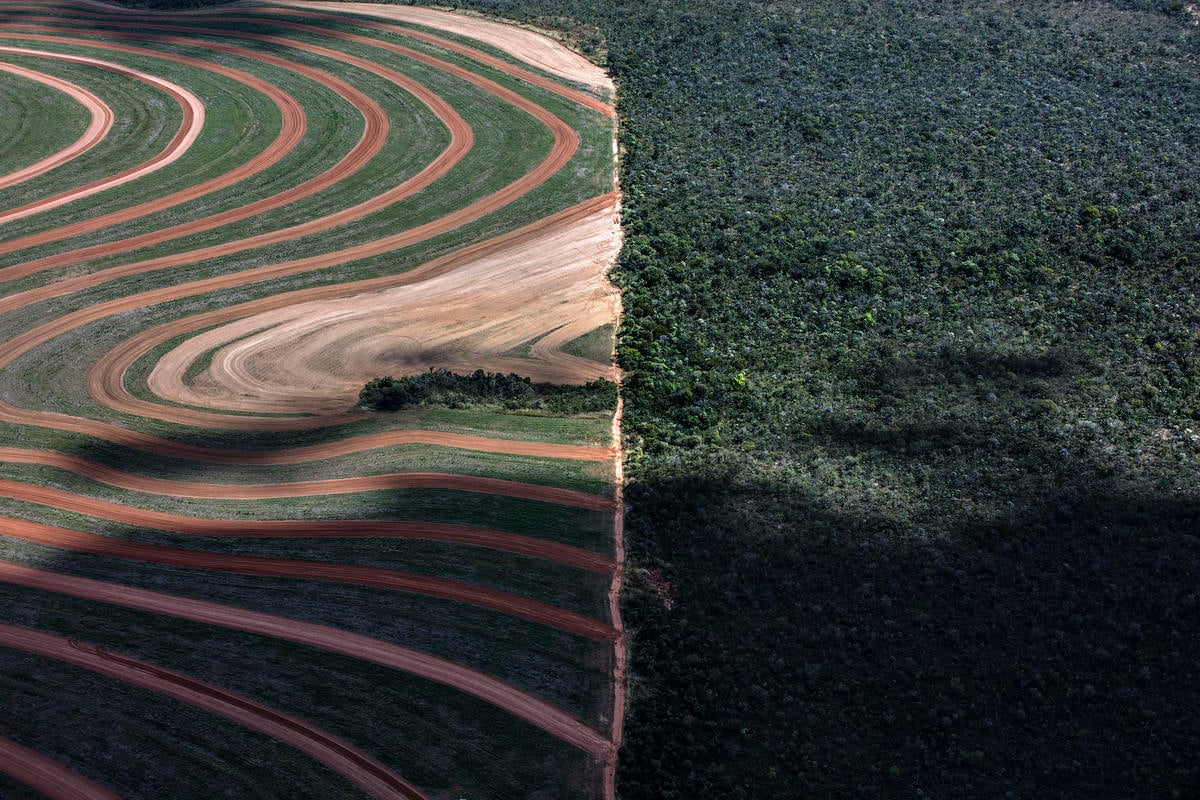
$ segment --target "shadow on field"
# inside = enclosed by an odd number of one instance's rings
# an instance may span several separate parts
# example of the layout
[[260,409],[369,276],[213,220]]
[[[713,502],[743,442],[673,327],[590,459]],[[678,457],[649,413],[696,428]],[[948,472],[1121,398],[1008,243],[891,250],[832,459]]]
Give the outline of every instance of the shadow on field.
[[[632,561],[624,618],[633,635],[635,680],[620,794],[629,800],[666,796],[1099,798],[1200,797],[1200,735],[1194,723],[1200,700],[1200,493],[1162,488],[1113,468],[1102,444],[1111,431],[1086,429],[1068,444],[1031,435],[1044,419],[1037,400],[1090,371],[1080,358],[1062,354],[1026,361],[996,354],[943,352],[924,359],[882,359],[858,371],[859,385],[881,397],[878,413],[829,413],[807,425],[802,452],[764,476],[762,465],[680,466],[628,488],[627,544]],[[937,384],[950,400],[919,418],[897,418],[888,395],[914,397]],[[704,783],[649,784],[658,764],[684,764],[668,774],[686,777],[691,762]],[[761,765],[754,790],[732,777],[722,784],[720,763]],[[874,475],[890,475],[897,484],[864,489]],[[819,472],[819,459],[858,473]]]

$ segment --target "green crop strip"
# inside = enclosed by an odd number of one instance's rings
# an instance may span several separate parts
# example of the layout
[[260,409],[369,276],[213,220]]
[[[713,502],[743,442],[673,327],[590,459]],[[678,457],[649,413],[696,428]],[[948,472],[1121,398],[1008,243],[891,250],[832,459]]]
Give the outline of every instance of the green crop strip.
[[[253,794],[261,783],[260,764],[244,760],[245,752],[254,752],[281,772],[275,777],[277,790],[301,795],[311,791],[329,798],[360,798],[362,794],[342,777],[286,745],[195,707],[87,670],[0,647],[0,690],[6,698],[6,714],[21,718],[21,724],[6,729],[6,736],[72,767],[124,796],[167,796],[181,800],[204,800],[220,790],[242,795]],[[0,782],[5,798],[33,797],[20,789],[9,793]]]
[[[24,602],[39,610],[25,624],[134,655],[247,695],[269,706],[298,715],[364,748],[419,785],[434,786],[451,779],[460,786],[474,788],[474,796],[524,798],[532,787],[554,798],[586,797],[580,788],[566,785],[560,774],[584,774],[584,755],[533,727],[468,695],[391,670],[292,643],[83,601],[64,596],[0,585],[0,603]],[[540,763],[545,757],[557,766],[548,770]]]
[[[90,124],[89,114],[82,105],[59,90],[23,76],[5,72],[0,87],[0,177],[7,175],[66,148],[79,138]],[[8,54],[3,54],[4,63],[14,63]],[[8,198],[10,190],[2,190],[0,198]],[[49,74],[42,64],[36,70]]]

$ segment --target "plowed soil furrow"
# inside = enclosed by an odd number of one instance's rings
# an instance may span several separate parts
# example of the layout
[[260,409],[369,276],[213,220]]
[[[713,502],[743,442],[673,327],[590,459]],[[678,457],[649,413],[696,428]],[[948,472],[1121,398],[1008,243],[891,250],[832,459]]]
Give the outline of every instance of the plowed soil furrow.
[[[400,71],[408,60],[479,89],[543,125],[553,142],[526,157],[541,160],[497,190],[497,177],[443,216],[378,236],[305,249],[304,256],[165,286],[160,275],[144,290],[41,319],[0,346],[0,372],[60,336],[152,306],[201,297],[188,315],[128,335],[90,368],[85,389],[95,401],[122,415],[198,428],[284,432],[329,428],[364,418],[337,399],[306,406],[296,400],[303,386],[299,368],[276,387],[244,368],[234,393],[265,395],[260,407],[224,405],[216,395],[171,405],[134,397],[123,383],[132,363],[170,339],[284,308],[303,317],[305,304],[442,280],[475,291],[491,257],[524,264],[524,281],[541,289],[543,306],[580,301],[586,276],[575,282],[527,262],[514,247],[564,247],[586,220],[612,219],[616,193],[601,195],[482,242],[461,247],[405,273],[295,290],[217,307],[207,295],[348,264],[415,245],[485,218],[540,187],[572,162],[582,140],[577,130],[545,107],[485,75],[501,74],[556,96],[614,119],[609,103],[460,42],[401,25],[361,18],[348,23],[331,10],[239,7],[206,14],[133,12],[90,0],[9,4],[35,12],[0,25],[0,40],[50,43],[90,55],[44,54],[102,66],[91,54],[105,51],[214,73],[259,93],[279,110],[281,125],[272,142],[239,165],[184,190],[172,185],[160,199],[129,191],[129,206],[0,244],[0,256],[59,242],[75,249],[0,268],[0,282],[103,258],[115,266],[62,279],[0,298],[0,315],[130,276],[192,265],[333,230],[436,186],[473,148],[474,134],[461,115],[433,91]],[[144,509],[12,480],[0,480],[0,496],[115,523],[184,535],[279,540],[268,547],[286,557],[286,539],[410,538],[488,548],[613,576],[606,606],[617,624],[475,583],[372,566],[230,552],[140,541],[0,515],[0,535],[62,550],[197,571],[311,581],[314,603],[328,582],[417,594],[506,614],[590,640],[587,660],[613,645],[618,679],[624,659],[616,597],[621,571],[619,558],[548,540],[465,525],[417,521],[207,519]],[[539,698],[479,671],[422,652],[335,628],[235,607],[0,561],[1,583],[290,642],[393,669],[465,693],[525,721],[594,758],[603,768],[603,795],[610,800],[621,711],[587,711],[612,727],[613,737]],[[298,748],[376,797],[424,798],[423,793],[381,763],[333,734],[240,694],[99,646],[3,624],[0,645],[70,663],[205,709]],[[558,487],[448,473],[419,472],[308,480],[243,483],[172,480],[138,473],[136,464],[113,466],[64,452],[0,446],[0,462],[45,466],[124,490],[175,498],[245,501],[426,488],[488,494],[619,515],[618,499]],[[0,421],[76,433],[164,458],[246,467],[308,463],[388,446],[420,445],[607,464],[618,449],[492,438],[427,430],[402,430],[337,437],[321,444],[254,450],[198,446],[80,416],[28,408],[0,398]],[[333,166],[267,197],[112,242],[68,242],[237,185],[280,163],[307,134],[304,110],[288,93],[244,69],[153,49],[197,44],[223,57],[287,71],[344,99],[363,120],[363,135]],[[256,217],[329,191],[371,166],[389,142],[389,111],[351,81],[360,69],[424,104],[449,132],[449,144],[417,173],[372,196],[337,201],[337,211],[242,238],[122,264],[119,256]],[[177,92],[184,121],[168,148],[140,166],[0,215],[1,225],[137,179],[182,157],[204,126],[204,105]],[[529,356],[551,362],[563,344],[606,323],[598,305],[544,338],[527,319],[495,326],[463,322],[499,352],[529,341],[539,343]],[[493,23],[478,23],[479,39],[603,93],[612,86],[549,48],[523,58],[520,46],[532,33],[505,34]],[[44,82],[86,105],[93,122],[77,143],[31,167],[50,170],[103,139],[104,102],[64,82]],[[70,772],[38,755],[33,770],[69,787]],[[295,402],[290,416],[252,416],[272,410],[270,391]],[[324,70],[287,58],[289,50],[330,61]],[[0,189],[38,173],[29,167],[0,178]],[[417,48],[431,45],[470,62],[469,67]],[[576,264],[596,269],[576,238]],[[132,67],[114,67],[139,80],[154,78]],[[0,739],[0,768],[13,757]],[[609,700],[594,696],[582,708],[598,708]],[[184,23],[214,20],[223,30]],[[542,320],[550,311],[532,310],[525,317]],[[340,474],[318,465],[312,475]],[[61,384],[63,395],[83,388]],[[328,383],[314,380],[317,396]]]
[[114,121],[114,114],[109,106],[92,92],[55,76],[42,73],[13,64],[0,63],[0,71],[21,76],[62,92],[83,106],[90,114],[90,124],[76,141],[59,151],[24,167],[0,177],[0,189],[5,189],[36,177],[63,165],[86,152],[102,141],[111,129]]
[[31,568],[0,561],[0,581],[113,605],[285,640],[367,661],[430,680],[462,691],[505,710],[554,736],[598,757],[606,756],[611,745],[604,735],[559,709],[510,685],[472,669],[411,649],[333,628],[229,606]]
[[[29,55],[89,66],[129,77],[159,89],[171,97],[181,107],[182,117],[180,128],[164,149],[143,163],[108,177],[0,213],[0,225],[63,206],[149,175],[175,162],[185,154],[199,135],[205,121],[205,107],[201,100],[185,88],[148,73],[119,64],[90,57],[34,50],[18,47],[0,46],[0,53]],[[0,245],[0,252],[4,252],[11,243]]]
[[53,800],[121,800],[117,794],[57,761],[6,738],[0,737],[0,771]]
[[346,778],[372,797],[424,800],[426,796],[387,767],[352,745],[298,718],[275,710],[239,694],[162,667],[92,645],[7,624],[0,624],[0,646],[57,660],[153,691],[215,714],[293,746]]
[[507,532],[464,525],[415,521],[372,520],[231,520],[183,516],[122,505],[55,489],[0,479],[0,496],[143,528],[197,536],[257,539],[324,539],[409,538],[474,546],[537,558],[597,573],[611,573],[615,566],[613,559],[600,553],[555,542]]
[[[0,32],[0,38],[67,44],[141,56],[145,55],[222,75],[268,97],[278,110],[282,118],[280,133],[266,149],[227,174],[182,190],[164,198],[160,198],[49,230],[0,243],[0,255],[100,230],[106,227],[129,221],[202,196],[262,172],[286,156],[303,137],[307,124],[303,109],[292,97],[269,82],[245,72],[199,59],[95,40],[75,40],[65,37],[31,33]],[[0,271],[0,280],[9,280],[29,273],[19,264]],[[35,31],[43,28],[28,25]]]
[[205,571],[339,583],[417,594],[464,603],[518,617],[553,628],[599,641],[614,641],[617,633],[612,627],[598,620],[517,595],[458,581],[379,568],[301,560],[236,555],[134,542],[0,516],[0,534],[54,547],[97,555]]
[[599,511],[613,511],[614,501],[608,498],[572,490],[499,479],[440,473],[399,473],[351,478],[252,484],[221,484],[164,480],[125,472],[78,457],[56,452],[0,448],[0,461],[52,466],[119,488],[175,497],[241,500],[324,495],[409,488],[436,488],[494,494]]
[[[48,297],[64,295],[117,278],[228,255],[306,236],[354,221],[415,194],[440,178],[464,157],[474,143],[471,128],[451,106],[426,87],[400,73],[358,57],[303,42],[281,38],[233,32],[225,32],[231,37],[290,47],[351,64],[386,79],[424,103],[450,131],[451,140],[446,149],[416,175],[389,190],[342,210],[274,231],[158,259],[146,260],[97,272],[4,299],[0,312]],[[103,256],[110,256],[176,239],[256,216],[315,195],[335,185],[366,166],[385,144],[387,136],[386,116],[376,103],[349,84],[325,72],[264,54],[257,54],[265,63],[289,64],[291,70],[314,79],[351,101],[361,112],[368,125],[362,138],[352,151],[330,170],[287,191],[215,214],[114,242],[86,247],[30,261],[0,271],[1,281]],[[138,29],[187,31],[179,26],[142,26]],[[154,41],[167,41],[169,37],[123,34],[128,37]],[[213,48],[227,52],[258,52],[209,43]]]

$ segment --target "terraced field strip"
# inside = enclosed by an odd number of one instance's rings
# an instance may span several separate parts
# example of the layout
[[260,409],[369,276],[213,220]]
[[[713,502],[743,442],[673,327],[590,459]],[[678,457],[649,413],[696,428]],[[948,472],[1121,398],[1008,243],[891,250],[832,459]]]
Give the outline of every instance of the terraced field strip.
[[47,796],[59,800],[119,800],[119,796],[58,762],[8,739],[0,737],[0,771],[12,777]]
[[[47,61],[120,76],[149,109],[173,102],[177,130],[135,125],[122,168],[0,211],[0,464],[1,583],[8,603],[0,646],[147,689],[281,741],[345,778],[344,795],[611,798],[622,714],[619,538],[596,545],[599,519],[620,531],[618,424],[606,443],[549,417],[513,419],[488,410],[460,416],[470,430],[430,430],[426,414],[370,418],[353,408],[357,386],[377,375],[449,364],[504,365],[581,382],[616,374],[613,366],[561,350],[590,331],[612,331],[619,303],[603,277],[619,246],[615,179],[606,152],[615,118],[608,79],[546,41],[475,22],[476,47],[450,14],[387,20],[318,7],[240,7],[234,12],[134,13],[99,2],[9,3],[0,31],[0,70],[55,91],[87,111],[87,127],[73,142],[38,154],[0,179],[13,198],[49,175],[63,176],[110,139],[121,120],[108,82],[80,83],[38,69]],[[55,796],[153,795],[154,777],[132,762],[69,768],[18,727],[0,745],[0,772]],[[425,707],[418,729],[366,721],[357,710],[393,693],[388,673],[414,686],[399,718]],[[301,657],[257,663],[239,635],[305,648]],[[64,631],[98,612],[79,603],[114,608],[112,629],[88,627],[87,643]],[[160,617],[191,625],[197,647],[152,633]],[[343,146],[314,147],[313,131],[362,131]],[[308,701],[321,684],[356,688],[333,704]],[[301,152],[320,154],[290,181],[278,170]],[[425,541],[380,557],[373,552],[390,540]],[[224,89],[238,87],[216,114],[205,106]],[[376,693],[356,676],[383,669]],[[337,118],[308,118],[310,100]],[[285,518],[268,518],[281,501],[293,503]],[[50,214],[69,207],[74,217],[55,225]],[[224,342],[237,340],[239,359],[228,359]],[[249,752],[238,759],[253,776],[256,760]],[[505,566],[531,572],[496,580]],[[403,324],[379,309],[405,308]],[[523,312],[524,293],[543,299]]]
[[41,73],[13,64],[0,63],[0,71],[24,77],[55,89],[74,99],[88,110],[90,117],[89,125],[77,140],[67,147],[38,161],[0,177],[0,190],[23,182],[56,168],[87,151],[103,140],[113,126],[114,117],[112,109],[93,93],[54,76]]
[[205,108],[199,98],[183,88],[150,74],[98,59],[0,45],[0,53],[37,56],[92,66],[128,76],[162,89],[178,103],[183,112],[183,124],[175,136],[164,149],[140,165],[107,178],[54,196],[0,213],[0,225],[62,206],[144,177],[173,163],[183,156],[195,141],[204,124]]

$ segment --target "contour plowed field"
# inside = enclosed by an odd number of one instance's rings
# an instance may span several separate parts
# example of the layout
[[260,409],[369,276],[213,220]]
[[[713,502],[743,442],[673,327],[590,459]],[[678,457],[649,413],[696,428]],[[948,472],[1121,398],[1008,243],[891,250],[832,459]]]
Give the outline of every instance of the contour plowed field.
[[[612,365],[570,353],[570,343],[612,328],[620,305],[604,276],[619,246],[610,81],[580,57],[530,32],[440,12],[346,4],[241,5],[218,12],[137,13],[89,0],[6,2],[0,16],[0,113],[11,131],[62,126],[44,145],[1,154],[0,222],[0,691],[10,697],[0,723],[0,789],[65,798],[254,796],[609,798],[621,728],[624,655],[616,597],[622,561],[617,417],[518,417],[475,409],[370,416],[353,407],[366,380],[434,368],[514,372],[563,383],[616,377]],[[38,101],[11,100],[20,86]]]

